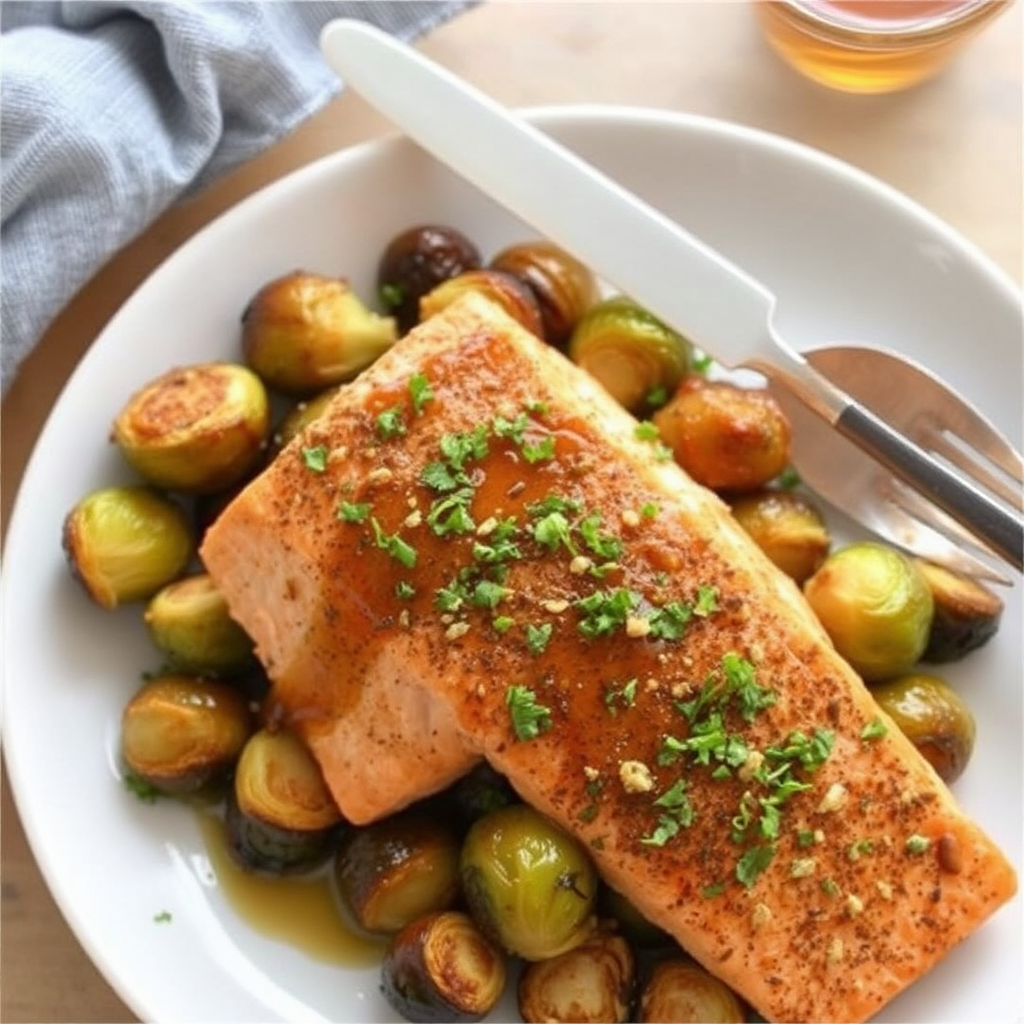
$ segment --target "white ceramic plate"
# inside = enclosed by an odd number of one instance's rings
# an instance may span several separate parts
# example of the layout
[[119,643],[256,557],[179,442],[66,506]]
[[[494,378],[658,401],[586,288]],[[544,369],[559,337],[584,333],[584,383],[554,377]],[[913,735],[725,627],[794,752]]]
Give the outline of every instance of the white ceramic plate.
[[[130,478],[106,439],[111,418],[134,388],[173,365],[219,357],[239,359],[239,314],[260,284],[295,267],[348,275],[359,292],[370,299],[377,257],[388,238],[404,227],[427,220],[460,226],[487,252],[534,234],[403,140],[345,151],[298,172],[239,205],[187,244],[143,285],[99,338],[70,381],[42,435],[23,482],[6,547],[4,742],[12,784],[34,852],[68,922],[101,971],[141,1019],[153,1021],[393,1020],[378,991],[377,971],[331,967],[260,933],[238,916],[216,883],[194,815],[171,802],[142,805],[118,781],[117,738],[121,708],[155,658],[135,613],[104,613],[72,582],[60,551],[61,524],[66,511],[90,489]],[[649,111],[574,107],[534,112],[538,123],[702,236],[777,292],[779,331],[800,348],[835,341],[863,341],[904,350],[955,383],[1021,445],[1021,299],[1008,279],[952,231],[899,194],[843,164],[778,138],[712,121]],[[1020,868],[1022,835],[1022,695],[1020,586],[1009,592],[1002,630],[994,642],[948,672],[977,714],[979,742],[974,759],[954,791]],[[1021,905],[1019,898],[885,1011],[881,1019],[892,1021],[1008,1021],[1021,1019]]]

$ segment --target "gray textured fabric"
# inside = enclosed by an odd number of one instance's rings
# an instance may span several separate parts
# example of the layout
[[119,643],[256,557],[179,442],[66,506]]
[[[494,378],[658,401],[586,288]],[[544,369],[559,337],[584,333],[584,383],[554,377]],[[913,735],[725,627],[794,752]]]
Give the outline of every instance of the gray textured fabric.
[[3,0],[0,9],[0,340],[3,391],[55,315],[104,262],[167,208],[287,134],[336,94],[342,85],[320,56],[317,43],[320,28],[334,17],[348,16],[372,22],[399,37],[410,40],[468,6],[470,0],[370,0],[363,2],[286,2],[282,0],[148,0],[46,2]]

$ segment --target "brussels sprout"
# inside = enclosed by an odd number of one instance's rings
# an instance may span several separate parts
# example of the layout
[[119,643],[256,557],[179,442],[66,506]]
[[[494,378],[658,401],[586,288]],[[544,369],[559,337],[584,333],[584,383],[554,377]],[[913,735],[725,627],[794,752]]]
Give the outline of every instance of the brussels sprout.
[[809,500],[794,492],[775,489],[764,489],[736,498],[731,505],[731,511],[737,521],[776,566],[800,584],[808,578],[820,567],[831,547],[831,537],[822,514]]
[[330,853],[342,818],[321,774],[320,768],[303,742],[291,730],[262,728],[250,737],[237,761],[233,787],[226,804],[226,820],[229,848],[239,864],[246,869],[281,874],[305,871],[321,863]]
[[254,646],[250,637],[229,615],[226,601],[208,573],[198,573],[173,582],[161,589],[149,602],[144,612],[144,622],[155,645],[166,654],[169,665],[177,670],[197,674],[220,675],[236,675],[249,668],[252,662]]
[[603,886],[599,898],[599,904],[603,916],[615,921],[619,931],[637,948],[652,948],[674,943],[674,939],[666,932],[648,920],[627,897],[607,886]]
[[192,793],[224,778],[235,763],[254,726],[246,699],[227,683],[170,674],[160,676],[145,683],[123,709],[121,727],[121,749],[123,762],[133,775],[161,792],[173,794]]
[[656,962],[641,990],[638,1020],[644,1024],[743,1024],[748,1019],[744,1008],[732,990],[704,969],[687,958],[675,957]]
[[441,283],[420,299],[420,319],[425,320],[439,312],[467,293],[476,293],[492,301],[533,334],[542,337],[543,331],[540,309],[534,296],[526,284],[514,275],[496,270],[478,269],[465,272]]
[[186,570],[194,551],[194,539],[187,515],[178,504],[148,486],[107,487],[90,493],[69,511],[63,523],[62,542],[69,567],[94,601],[111,610],[124,603],[146,599]]
[[269,456],[272,459],[296,436],[322,414],[341,388],[341,384],[327,389],[307,400],[302,400],[290,409],[272,431]]
[[504,954],[487,939],[468,915],[458,911],[443,911],[415,919],[394,936],[385,955],[382,967],[382,991],[389,1004],[409,1022],[468,1022],[481,1020],[498,1002],[506,985],[507,967]]
[[933,598],[923,575],[912,559],[893,548],[877,542],[860,542],[831,553],[819,570],[804,583],[805,596],[838,651],[867,682],[874,683],[907,673],[921,657],[928,641],[933,615]]
[[481,762],[441,794],[438,799],[459,824],[466,828],[484,814],[520,801],[508,779],[485,762]]
[[595,907],[598,881],[593,863],[579,842],[526,804],[517,804],[485,814],[472,825],[462,845],[461,869],[464,896],[474,920],[507,951],[530,961],[558,955],[586,940],[596,927]]
[[951,783],[960,777],[972,756],[976,734],[976,724],[971,710],[955,690],[939,677],[925,674],[912,674],[872,687],[872,694],[879,705],[929,762],[944,781]]
[[527,964],[520,977],[517,992],[519,1013],[528,1024],[547,1022],[578,1024],[628,1021],[635,980],[635,959],[628,942],[620,935],[608,930],[599,930],[583,943],[552,958]]
[[493,257],[489,264],[490,268],[513,274],[528,286],[536,299],[540,310],[544,340],[561,349],[566,345],[576,325],[590,307],[600,299],[596,276],[584,265],[562,249],[550,242],[538,240],[508,246]]
[[694,480],[715,491],[748,492],[760,488],[779,475],[789,465],[790,425],[781,408],[767,389],[743,387],[724,381],[710,381],[699,375],[689,375],[666,404],[654,414],[653,419],[663,441],[672,451],[677,462]]
[[381,316],[368,309],[345,280],[297,270],[263,285],[251,300],[242,314],[242,344],[247,363],[269,387],[288,395],[309,396],[351,379],[387,351],[398,337],[395,319]]
[[388,243],[378,264],[377,282],[382,302],[397,320],[400,332],[404,334],[420,320],[420,299],[440,283],[467,271],[477,269],[482,265],[481,253],[471,240],[456,228],[440,225],[420,225],[403,231]]
[[979,582],[934,564],[919,560],[918,564],[932,593],[934,613],[927,646],[921,660],[932,663],[946,663],[960,660],[968,653],[986,644],[998,631],[1004,604],[997,595]]
[[420,916],[452,907],[459,893],[459,842],[454,832],[442,821],[416,811],[407,811],[353,831],[344,839],[335,856],[334,869],[338,890],[357,923],[368,932],[392,934]]
[[636,303],[623,296],[613,296],[596,303],[577,322],[569,342],[568,353],[571,359],[590,374],[622,405],[634,412],[642,408],[654,391],[673,392],[691,366],[692,348],[689,342]]
[[262,381],[245,366],[226,363],[204,363],[171,370],[148,383],[131,397],[114,420],[111,437],[131,466],[148,482],[167,489],[196,494],[208,493],[227,488],[248,474],[261,457],[270,422],[270,402]]

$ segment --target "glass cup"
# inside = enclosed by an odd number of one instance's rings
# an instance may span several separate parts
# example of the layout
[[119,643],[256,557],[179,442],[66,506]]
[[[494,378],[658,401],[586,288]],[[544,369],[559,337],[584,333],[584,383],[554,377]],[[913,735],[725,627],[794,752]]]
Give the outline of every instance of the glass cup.
[[1008,8],[1012,0],[758,0],[754,5],[768,43],[792,66],[810,78],[832,88],[855,93],[882,93],[907,88],[939,72],[964,46],[979,29]]

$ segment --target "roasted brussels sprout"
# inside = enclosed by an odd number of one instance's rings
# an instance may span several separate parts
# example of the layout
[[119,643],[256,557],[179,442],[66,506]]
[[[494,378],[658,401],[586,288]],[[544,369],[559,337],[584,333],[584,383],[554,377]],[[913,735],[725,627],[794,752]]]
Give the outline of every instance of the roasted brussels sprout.
[[208,573],[198,573],[170,583],[160,590],[149,602],[144,612],[144,622],[155,645],[166,654],[169,665],[179,671],[203,675],[237,675],[250,667],[254,657],[252,640],[239,624],[230,617],[225,599]]
[[562,953],[586,940],[596,927],[595,905],[598,881],[593,863],[578,841],[528,805],[516,804],[486,814],[471,826],[464,841],[461,858],[462,892],[473,917],[504,949],[527,960],[539,960]]
[[766,389],[739,386],[725,381],[712,381],[693,373],[685,379],[667,403],[652,416],[663,442],[671,449],[676,460],[694,480],[713,490],[727,492],[748,492],[764,486],[783,471],[789,464],[790,424],[774,398]]
[[382,991],[389,1004],[409,1022],[468,1022],[480,1020],[496,1005],[505,988],[507,973],[506,957],[480,930],[467,914],[452,910],[426,915],[411,922],[393,937],[382,964]]
[[260,459],[269,430],[271,404],[262,381],[247,367],[230,363],[205,363],[174,369],[149,382],[129,399],[114,421],[111,437],[131,466],[148,482],[170,490],[199,494],[225,489],[244,477]]
[[127,704],[122,714],[121,731],[121,757],[130,773],[161,792],[175,794],[193,793],[223,778],[234,765],[254,727],[247,700],[227,683],[168,673],[146,682]]
[[934,611],[931,629],[922,660],[931,663],[946,663],[956,661],[988,642],[998,630],[1004,604],[998,596],[978,581],[959,575],[932,563],[918,560],[917,564],[924,576],[933,597]]
[[543,337],[549,343],[560,348],[565,346],[579,320],[599,299],[597,279],[590,269],[562,249],[550,242],[538,240],[508,246],[496,254],[489,263],[490,268],[510,273],[523,281],[530,289],[537,301],[543,326]]
[[325,390],[308,399],[300,401],[289,410],[273,430],[271,435],[269,457],[273,458],[298,434],[321,415],[340,389],[340,385]]
[[303,742],[291,730],[263,728],[253,734],[246,743],[237,761],[233,787],[226,802],[226,823],[229,848],[239,864],[245,869],[280,874],[302,872],[321,863],[331,852],[342,818],[321,774],[320,768]]
[[463,233],[452,227],[440,225],[420,225],[401,232],[388,243],[378,264],[377,283],[382,303],[397,320],[400,332],[404,334],[420,320],[420,299],[439,284],[462,273],[482,267],[482,258],[477,246]]
[[922,572],[911,558],[888,545],[867,541],[849,545],[833,552],[804,585],[805,596],[838,651],[867,682],[874,683],[906,673],[918,662],[926,647],[933,617],[933,599]]
[[655,962],[641,990],[638,1020],[644,1024],[744,1024],[747,1018],[745,1009],[730,988],[696,963],[684,957],[674,957]]
[[459,840],[453,830],[440,819],[410,810],[353,831],[343,840],[335,856],[334,869],[338,890],[356,922],[367,931],[375,933],[394,933],[422,915],[451,908],[459,894]]
[[90,493],[69,511],[63,523],[62,542],[69,568],[94,601],[111,610],[124,603],[146,599],[185,571],[194,553],[194,537],[186,514],[178,504],[151,488],[143,486],[108,487]]
[[597,380],[620,404],[635,412],[643,408],[653,391],[672,393],[689,369],[692,357],[692,347],[689,342],[635,302],[623,296],[611,296],[592,305],[576,324],[567,348],[570,358]]
[[395,320],[369,310],[345,280],[297,270],[263,285],[249,302],[242,316],[242,345],[247,363],[269,387],[287,395],[312,396],[334,385],[349,381],[391,347],[398,335]]
[[831,547],[831,536],[822,514],[809,500],[795,492],[766,488],[737,498],[730,504],[733,516],[775,565],[801,585],[821,566]]
[[873,687],[872,694],[877,702],[934,768],[941,778],[948,783],[955,781],[964,772],[973,752],[976,734],[976,723],[970,708],[957,692],[939,677],[926,674],[910,674]]
[[440,795],[439,799],[457,823],[465,829],[484,814],[520,801],[508,779],[485,762],[481,762]]
[[526,284],[514,275],[496,270],[479,269],[466,272],[442,282],[420,299],[420,319],[424,320],[438,313],[463,295],[472,292],[491,300],[533,334],[542,337],[543,331],[540,309],[534,296]]
[[629,944],[623,936],[601,928],[583,943],[555,957],[527,964],[520,976],[517,991],[519,1013],[527,1024],[550,1022],[557,1024],[618,1023],[629,1020],[635,980],[635,959]]
[[629,899],[609,886],[603,886],[599,898],[599,905],[602,916],[614,921],[620,933],[636,948],[654,948],[675,942],[669,934],[648,920]]

